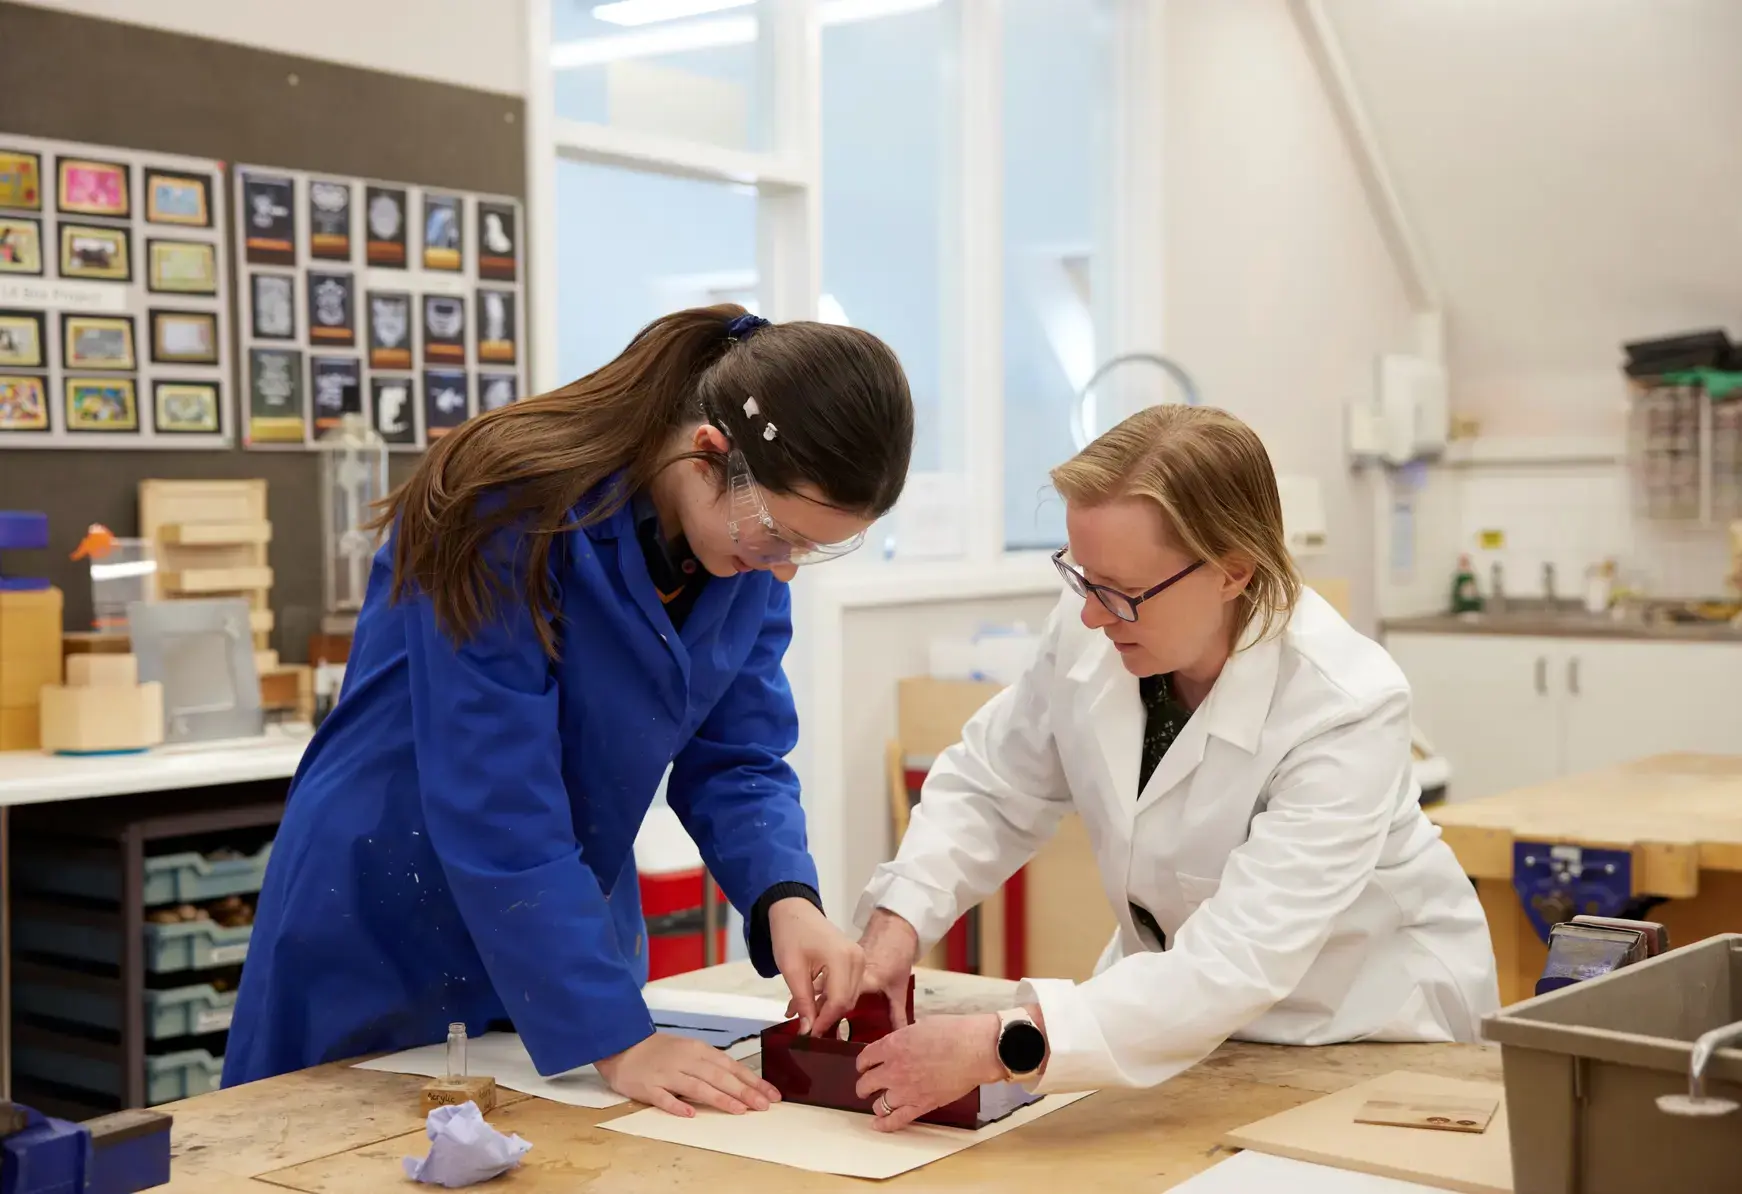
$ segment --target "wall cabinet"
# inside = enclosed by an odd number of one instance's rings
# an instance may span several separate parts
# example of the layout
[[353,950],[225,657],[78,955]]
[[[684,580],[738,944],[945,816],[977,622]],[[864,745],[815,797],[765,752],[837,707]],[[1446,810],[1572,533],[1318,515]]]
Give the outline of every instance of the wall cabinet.
[[1451,765],[1448,799],[1459,801],[1477,798],[1666,751],[1742,754],[1742,643],[1594,639],[1484,634],[1399,632],[1386,635],[1385,644],[1411,683],[1415,723]]

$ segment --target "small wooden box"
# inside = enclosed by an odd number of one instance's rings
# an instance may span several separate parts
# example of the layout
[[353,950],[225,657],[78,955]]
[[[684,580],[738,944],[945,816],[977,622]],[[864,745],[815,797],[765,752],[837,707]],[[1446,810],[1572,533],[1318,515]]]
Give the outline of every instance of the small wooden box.
[[[797,1019],[767,1028],[761,1035],[763,1077],[779,1091],[783,1099],[798,1103],[873,1114],[875,1098],[861,1098],[856,1094],[858,1056],[866,1046],[894,1030],[887,1000],[880,994],[872,993],[863,996],[846,1020],[850,1038],[843,1041],[832,1035],[812,1037],[800,1033]],[[919,1118],[916,1122],[975,1130],[987,1126],[1040,1098],[1016,1082],[983,1084],[962,1097]],[[914,981],[910,974],[907,995],[907,1021],[913,1023]]]
[[45,751],[73,753],[98,753],[141,750],[164,741],[163,691],[160,682],[137,685],[51,686],[41,690],[41,745]]
[[495,1108],[497,1100],[497,1086],[494,1078],[489,1076],[471,1076],[454,1080],[443,1078],[434,1079],[422,1089],[422,1110],[426,1115],[439,1106],[456,1106],[470,1101],[477,1105],[481,1114],[487,1114]]

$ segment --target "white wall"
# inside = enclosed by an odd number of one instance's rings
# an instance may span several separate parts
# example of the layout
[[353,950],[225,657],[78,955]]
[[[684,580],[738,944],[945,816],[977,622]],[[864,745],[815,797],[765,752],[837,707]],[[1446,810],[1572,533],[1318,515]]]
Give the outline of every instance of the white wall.
[[22,0],[35,5],[398,74],[420,77],[467,87],[519,95],[525,92],[524,0],[299,0],[293,5],[257,0]]
[[876,865],[893,855],[884,748],[896,732],[896,685],[900,679],[928,674],[929,640],[934,636],[967,636],[982,624],[1024,622],[1037,631],[1056,602],[1056,595],[848,609],[843,617],[844,803],[845,868],[839,884],[849,902],[828,909],[837,921],[844,924]]
[[[1326,0],[1325,5],[1398,190],[1446,299],[1448,357],[1456,413],[1479,420],[1482,435],[1556,439],[1622,436],[1627,389],[1619,368],[1625,341],[1717,325],[1742,335],[1742,243],[1735,196],[1742,191],[1742,79],[1731,62],[1742,39],[1742,6],[1729,0],[1462,0],[1458,3],[1397,3],[1393,0]],[[1612,555],[1660,596],[1721,594],[1727,554],[1723,531],[1651,522],[1634,515],[1625,465],[1470,470],[1457,480],[1462,508],[1455,535],[1424,545],[1424,564],[1449,575],[1460,550],[1475,554],[1486,586],[1488,563],[1503,562],[1509,592],[1537,595],[1544,561],[1555,563],[1562,596],[1575,591],[1585,566]],[[1502,530],[1506,547],[1490,554],[1477,547],[1477,531]]]
[[1318,476],[1323,489],[1331,549],[1309,568],[1316,575],[1348,578],[1356,625],[1370,628],[1374,607],[1374,528],[1367,482],[1348,471],[1342,410],[1347,397],[1369,391],[1373,356],[1412,348],[1411,312],[1396,270],[1370,213],[1352,158],[1284,0],[1184,0],[1166,5],[1166,326],[1164,344],[1196,376],[1208,402],[1227,408],[1256,427],[1280,472]]

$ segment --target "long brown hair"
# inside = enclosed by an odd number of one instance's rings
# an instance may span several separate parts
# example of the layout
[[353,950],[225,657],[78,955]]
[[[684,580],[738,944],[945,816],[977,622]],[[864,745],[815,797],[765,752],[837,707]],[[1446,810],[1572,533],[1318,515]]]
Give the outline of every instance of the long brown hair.
[[1179,545],[1192,556],[1212,563],[1232,558],[1250,561],[1255,571],[1240,597],[1233,634],[1237,649],[1248,626],[1256,624],[1259,639],[1285,628],[1302,583],[1286,544],[1279,493],[1273,466],[1256,432],[1236,417],[1218,408],[1165,404],[1147,407],[1118,424],[1050,473],[1055,488],[1067,501],[1089,506],[1136,495],[1155,501]]
[[[393,601],[414,591],[430,595],[439,623],[458,642],[468,638],[493,615],[504,586],[495,570],[501,532],[512,531],[513,568],[547,654],[556,655],[556,605],[548,570],[552,539],[562,532],[605,519],[674,460],[666,448],[675,430],[705,419],[721,429],[744,456],[759,485],[782,495],[809,481],[837,508],[877,518],[894,506],[905,482],[915,421],[908,385],[896,355],[878,338],[859,329],[809,322],[762,324],[733,303],[674,312],[645,326],[615,360],[560,389],[479,415],[435,443],[410,479],[388,497],[374,528],[394,528]],[[743,407],[754,396],[761,418],[753,430]],[[779,427],[776,441],[757,433],[767,422]],[[594,490],[601,490],[585,509],[575,509]]]

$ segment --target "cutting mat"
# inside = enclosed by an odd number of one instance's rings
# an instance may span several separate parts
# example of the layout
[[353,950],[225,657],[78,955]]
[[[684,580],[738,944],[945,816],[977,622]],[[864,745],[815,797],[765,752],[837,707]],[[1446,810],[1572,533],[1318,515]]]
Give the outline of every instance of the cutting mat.
[[[1396,1071],[1234,1130],[1225,1139],[1228,1144],[1268,1154],[1473,1194],[1513,1194],[1508,1124],[1503,1087],[1497,1083],[1472,1082],[1404,1071]],[[1500,1106],[1486,1130],[1480,1134],[1356,1123],[1356,1117],[1370,1100],[1409,1100],[1424,1097],[1500,1099]]]

